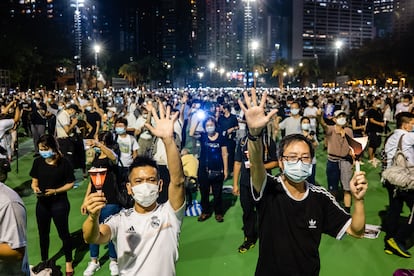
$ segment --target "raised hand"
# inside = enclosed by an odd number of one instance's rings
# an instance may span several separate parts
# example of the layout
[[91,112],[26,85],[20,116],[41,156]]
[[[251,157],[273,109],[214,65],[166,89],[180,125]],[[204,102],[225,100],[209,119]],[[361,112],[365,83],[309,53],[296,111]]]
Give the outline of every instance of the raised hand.
[[359,200],[363,199],[366,193],[368,186],[367,180],[365,176],[365,172],[361,171],[360,172],[356,172],[350,182],[350,188],[351,192],[355,199]]
[[277,109],[272,109],[266,116],[265,112],[264,107],[266,103],[267,96],[267,92],[264,92],[260,103],[258,103],[257,97],[255,89],[252,89],[251,93],[251,97],[249,96],[247,91],[244,92],[245,106],[241,100],[238,100],[238,102],[245,115],[247,124],[251,135],[256,135],[260,134],[262,130],[268,123],[273,115],[277,113]]
[[150,124],[146,123],[145,126],[150,130],[152,134],[162,139],[165,138],[169,138],[174,137],[174,123],[177,119],[178,117],[178,113],[173,113],[175,114],[171,115],[171,107],[167,105],[166,111],[164,106],[161,102],[161,104],[159,104],[159,111],[160,115],[159,117],[155,109],[152,109],[152,115],[154,119],[155,123],[155,127],[154,127]]
[[99,218],[100,212],[105,206],[106,204],[106,199],[103,193],[90,193],[86,198],[82,206],[82,208],[86,208],[87,211],[91,217],[95,219]]

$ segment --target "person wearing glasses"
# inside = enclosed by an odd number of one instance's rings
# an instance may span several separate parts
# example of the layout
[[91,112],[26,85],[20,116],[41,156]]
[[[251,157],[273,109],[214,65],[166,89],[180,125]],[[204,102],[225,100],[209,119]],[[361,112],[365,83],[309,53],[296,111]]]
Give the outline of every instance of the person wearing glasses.
[[327,234],[337,239],[341,239],[346,233],[357,238],[363,237],[365,226],[364,197],[367,190],[367,181],[365,177],[365,172],[356,172],[350,182],[351,189],[354,200],[354,207],[352,216],[340,207],[332,195],[324,187],[312,185],[306,181],[312,171],[312,159],[315,153],[310,141],[300,134],[286,135],[279,144],[278,160],[282,174],[278,176],[267,174],[263,161],[263,144],[260,138],[263,130],[276,110],[272,110],[265,115],[264,107],[267,94],[263,93],[262,102],[258,105],[256,93],[253,89],[251,97],[245,91],[244,96],[246,105],[239,101],[241,107],[245,113],[249,132],[248,137],[248,149],[250,161],[251,184],[253,189],[253,196],[258,203],[259,224],[259,256],[255,275],[319,275],[320,267],[320,262],[318,250],[322,234]]

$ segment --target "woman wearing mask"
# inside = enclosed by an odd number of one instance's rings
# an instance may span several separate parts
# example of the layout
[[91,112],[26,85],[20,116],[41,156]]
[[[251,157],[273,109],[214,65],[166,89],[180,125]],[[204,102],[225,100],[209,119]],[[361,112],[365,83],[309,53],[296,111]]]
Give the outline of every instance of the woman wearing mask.
[[[311,123],[310,118],[306,117],[302,117],[301,119],[301,123],[302,135],[304,135],[307,140],[312,144],[314,151],[316,151],[316,149],[319,144],[316,134],[314,130],[311,130]],[[312,172],[311,176],[308,177],[307,180],[309,183],[316,184],[315,180],[316,172],[316,157],[315,155],[312,159]]]
[[37,272],[48,266],[47,262],[49,258],[48,252],[50,241],[50,230],[51,220],[53,220],[60,238],[63,243],[63,249],[66,261],[66,276],[73,275],[72,258],[72,249],[68,221],[69,217],[70,205],[67,195],[67,191],[72,189],[75,180],[71,163],[66,159],[62,155],[58,148],[57,140],[51,135],[42,135],[37,143],[39,150],[40,157],[34,160],[30,175],[32,178],[32,182],[31,186],[34,192],[37,196],[36,212],[42,261],[36,268]]
[[359,108],[356,115],[352,117],[351,121],[352,123],[352,128],[354,137],[361,137],[365,136],[366,121],[364,108]]
[[[99,168],[106,168],[108,169],[102,191],[105,195],[107,202],[105,206],[100,212],[99,221],[100,223],[104,222],[106,218],[119,212],[122,208],[118,196],[120,187],[117,186],[118,184],[116,177],[116,169],[117,155],[110,149],[115,144],[114,142],[112,133],[108,132],[101,132],[98,137],[98,141],[94,140],[87,140],[86,144],[94,149],[96,153],[95,157],[92,163],[92,167]],[[101,268],[98,260],[99,254],[99,245],[95,244],[89,244],[91,261],[88,264],[88,266],[83,275],[88,276],[92,275]],[[109,242],[108,247],[110,262],[109,267],[111,275],[118,275],[117,254],[113,243]],[[85,196],[84,202],[81,207],[81,212],[83,215],[87,215],[86,204],[86,199],[89,194],[96,192],[95,188],[90,181]]]
[[[198,177],[200,187],[202,214],[199,216],[198,221],[204,221],[211,217],[212,211],[209,200],[210,189],[212,189],[214,200],[213,206],[216,222],[224,222],[223,214],[222,197],[223,180],[227,178],[228,172],[227,148],[225,145],[224,137],[219,134],[216,130],[216,120],[212,117],[208,117],[203,123],[203,127],[205,131],[200,134],[200,144],[201,148],[199,160]],[[195,131],[200,123],[200,119],[190,131],[189,135],[193,136]]]

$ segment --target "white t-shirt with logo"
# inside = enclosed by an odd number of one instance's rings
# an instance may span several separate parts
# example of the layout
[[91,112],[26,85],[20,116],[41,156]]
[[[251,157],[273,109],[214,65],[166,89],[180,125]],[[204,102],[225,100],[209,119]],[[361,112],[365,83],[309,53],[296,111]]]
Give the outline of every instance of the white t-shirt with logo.
[[176,275],[175,270],[175,264],[179,258],[178,247],[178,243],[181,225],[185,209],[185,204],[175,212],[168,200],[166,203],[157,206],[151,213],[143,214],[138,213],[132,208],[121,212],[111,217],[105,223],[111,228],[111,238],[116,248],[118,259],[119,275],[166,276]]
[[122,166],[125,167],[129,167],[132,163],[133,161],[132,152],[139,149],[139,147],[138,143],[134,137],[128,134],[124,137],[118,136],[117,138],[117,142],[119,146],[120,152],[120,161],[122,162]]

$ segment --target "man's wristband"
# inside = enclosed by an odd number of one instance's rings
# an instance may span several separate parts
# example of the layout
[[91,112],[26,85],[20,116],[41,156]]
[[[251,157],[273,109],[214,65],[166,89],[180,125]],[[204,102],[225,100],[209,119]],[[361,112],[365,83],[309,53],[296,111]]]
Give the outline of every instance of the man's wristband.
[[248,139],[252,141],[256,141],[262,137],[262,131],[260,134],[256,135],[251,135],[248,131],[247,134]]

